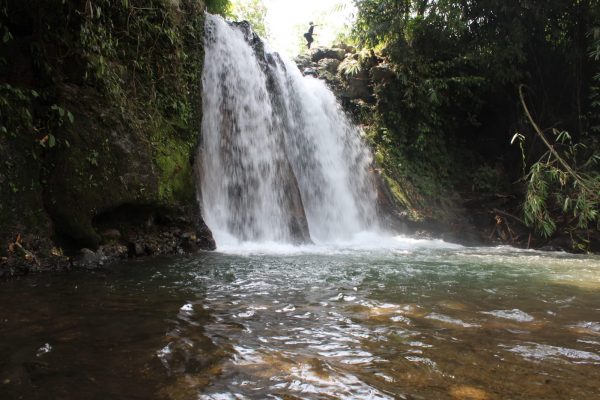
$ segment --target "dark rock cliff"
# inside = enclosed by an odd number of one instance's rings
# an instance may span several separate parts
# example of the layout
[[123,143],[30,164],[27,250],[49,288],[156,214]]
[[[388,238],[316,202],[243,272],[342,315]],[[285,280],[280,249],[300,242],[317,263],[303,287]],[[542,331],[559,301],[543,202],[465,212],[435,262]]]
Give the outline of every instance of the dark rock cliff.
[[0,10],[0,30],[4,39],[0,48],[0,269],[13,274],[19,267],[25,270],[69,266],[82,248],[89,248],[105,258],[172,253],[214,248],[214,241],[198,210],[193,169],[201,118],[201,76],[203,60],[204,5],[196,1],[154,1],[150,7],[143,1],[114,2],[104,1],[89,2],[52,0],[42,2],[9,0]]

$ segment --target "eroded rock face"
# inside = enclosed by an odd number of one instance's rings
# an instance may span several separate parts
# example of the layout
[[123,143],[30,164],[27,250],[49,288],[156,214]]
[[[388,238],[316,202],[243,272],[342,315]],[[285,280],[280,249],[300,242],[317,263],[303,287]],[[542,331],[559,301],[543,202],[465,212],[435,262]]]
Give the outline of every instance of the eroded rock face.
[[[73,15],[81,15],[82,3],[67,0],[68,6],[57,8],[50,2],[20,2],[9,0],[9,20],[13,21],[14,38],[7,43],[0,43],[0,56],[8,61],[0,66],[0,74],[9,85],[25,94],[22,104],[12,99],[11,108],[31,115],[31,126],[15,119],[7,125],[14,135],[0,134],[0,267],[20,260],[15,242],[36,256],[25,269],[66,268],[70,262],[68,256],[76,256],[82,247],[94,252],[111,242],[127,247],[128,233],[134,230],[146,231],[150,234],[176,228],[193,231],[201,248],[215,248],[212,235],[200,217],[195,198],[191,156],[194,152],[201,113],[198,95],[185,89],[189,85],[195,87],[199,77],[185,77],[181,74],[164,74],[160,83],[147,76],[133,76],[132,62],[127,46],[140,40],[137,36],[132,40],[118,24],[124,22],[116,7],[102,14],[110,20],[108,26],[120,33],[119,46],[105,62],[106,74],[117,79],[108,90],[105,76],[91,78],[90,51],[79,37],[84,20]],[[178,36],[179,43],[157,45],[151,58],[168,56],[175,60],[185,52],[187,69],[202,70],[201,36],[203,32],[203,8],[191,2],[160,3],[154,11],[163,13]],[[123,206],[150,210],[162,222],[151,228],[132,220],[130,214],[121,215],[127,228],[119,228],[120,237],[102,235],[101,218]],[[192,110],[186,121],[180,118],[175,110],[143,95],[146,86],[164,85],[161,89],[181,94],[181,101]],[[44,36],[64,34],[65,40],[58,43]],[[118,102],[114,91],[126,97],[126,102]],[[184,63],[173,62],[173,68],[184,68]],[[42,22],[37,16],[47,14],[52,16]],[[194,28],[195,41],[186,39]],[[160,246],[167,254],[170,246]],[[137,93],[130,89],[135,85]]]

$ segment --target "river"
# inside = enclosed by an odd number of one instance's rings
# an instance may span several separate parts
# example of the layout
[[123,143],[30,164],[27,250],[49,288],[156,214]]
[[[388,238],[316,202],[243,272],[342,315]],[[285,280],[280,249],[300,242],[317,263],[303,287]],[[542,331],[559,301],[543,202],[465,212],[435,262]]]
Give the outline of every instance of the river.
[[387,239],[364,237],[358,242],[323,246],[237,245],[188,257],[158,259],[122,264],[97,273],[81,272],[32,276],[0,284],[0,399],[513,399],[596,399],[600,397],[600,261],[599,257],[499,248],[468,248],[441,242],[396,237]]

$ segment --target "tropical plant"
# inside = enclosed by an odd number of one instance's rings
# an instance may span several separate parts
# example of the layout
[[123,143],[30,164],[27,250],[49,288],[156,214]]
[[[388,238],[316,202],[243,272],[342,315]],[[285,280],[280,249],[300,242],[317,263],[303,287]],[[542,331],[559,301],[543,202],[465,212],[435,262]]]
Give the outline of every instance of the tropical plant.
[[[545,237],[550,237],[560,228],[570,235],[576,248],[586,250],[589,243],[589,231],[600,230],[600,153],[597,141],[593,140],[590,145],[580,142],[574,142],[569,132],[552,129],[553,142],[550,141],[533,119],[524,98],[521,85],[519,90],[523,108],[532,127],[547,149],[538,160],[531,165],[523,180],[527,184],[527,188],[523,206],[524,222]],[[523,163],[526,164],[526,155],[524,151],[525,136],[518,133],[513,136],[512,142],[518,142],[522,151]]]

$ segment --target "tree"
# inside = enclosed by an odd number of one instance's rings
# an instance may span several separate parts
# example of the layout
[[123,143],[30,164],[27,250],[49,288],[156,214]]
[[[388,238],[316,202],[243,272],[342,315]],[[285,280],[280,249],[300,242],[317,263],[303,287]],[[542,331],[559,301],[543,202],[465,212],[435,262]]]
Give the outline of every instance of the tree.
[[245,20],[249,22],[256,33],[264,39],[268,39],[269,35],[265,20],[267,9],[262,0],[232,0],[231,2],[230,15],[235,19],[239,21]]
[[[499,163],[509,182],[517,181],[525,175],[531,184],[511,187],[523,202],[524,221],[536,228],[551,220],[558,222],[555,230],[548,222],[540,232],[545,236],[571,229],[559,226],[559,221],[578,229],[592,227],[597,223],[597,197],[589,196],[590,190],[578,191],[582,183],[596,190],[594,169],[597,165],[600,96],[598,71],[600,3],[596,0],[549,0],[545,2],[486,0],[355,0],[358,12],[353,34],[360,45],[378,50],[394,67],[398,79],[376,89],[379,133],[373,139],[384,154],[396,154],[398,159],[387,164],[405,166],[416,163],[416,185],[423,184],[422,171],[432,171],[429,182],[436,181],[451,187],[472,187],[478,167],[496,170]],[[548,159],[548,147],[527,117],[519,101],[519,85],[525,85],[530,116],[541,126],[552,128],[544,131],[569,132],[558,144],[558,136],[550,145],[561,149],[560,155],[553,154]],[[542,213],[530,208],[532,199],[546,198],[544,181],[558,183],[547,191],[549,198],[562,200],[561,208],[548,202]],[[519,150],[509,142],[516,131],[524,136],[525,174],[521,167]],[[575,172],[568,174],[568,179],[559,179],[567,169],[560,159],[564,159]],[[450,167],[459,178],[446,177],[443,171]],[[559,218],[558,213],[571,212],[571,218]],[[577,158],[567,156],[577,149]]]

